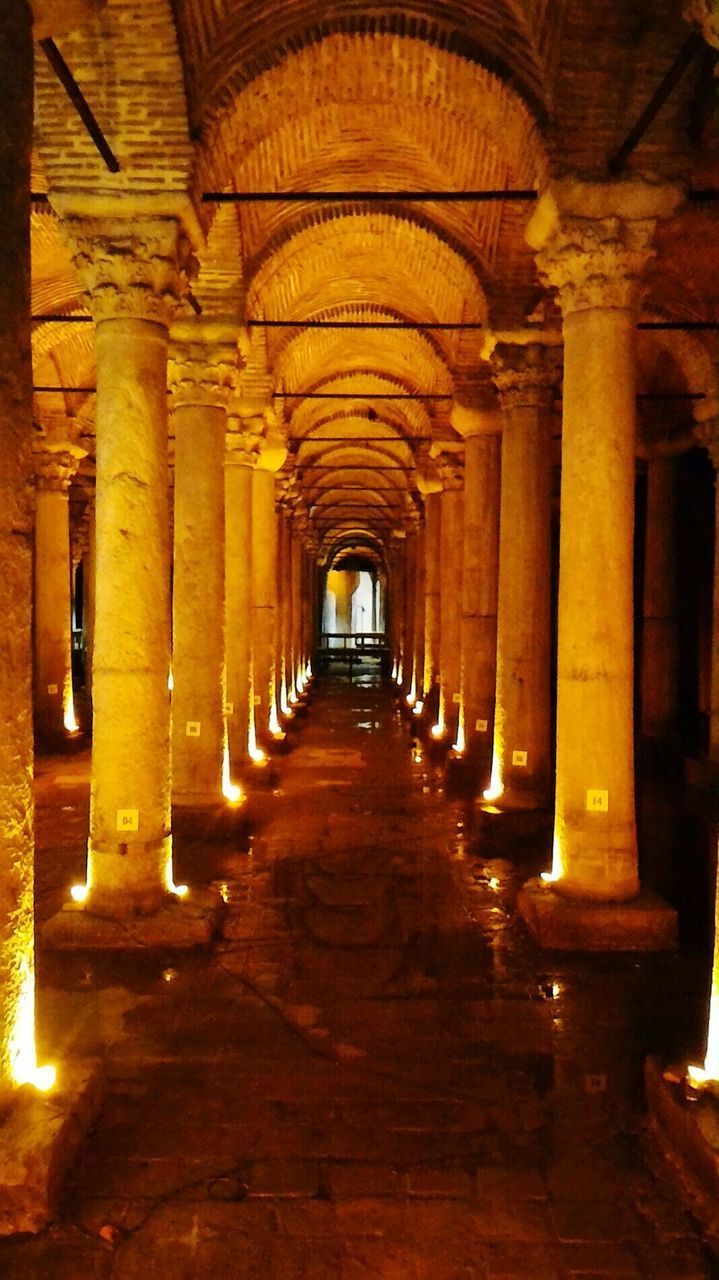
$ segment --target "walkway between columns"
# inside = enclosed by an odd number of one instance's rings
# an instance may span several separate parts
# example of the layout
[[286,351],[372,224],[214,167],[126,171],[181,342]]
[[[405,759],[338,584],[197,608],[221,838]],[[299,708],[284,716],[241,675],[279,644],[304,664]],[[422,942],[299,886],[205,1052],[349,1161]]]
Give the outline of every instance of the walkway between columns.
[[[295,750],[281,761],[279,788],[262,799],[259,829],[248,850],[224,854],[213,872],[228,903],[223,939],[211,958],[40,956],[41,1047],[59,1053],[74,1026],[72,1052],[106,1052],[108,1095],[62,1223],[43,1237],[0,1243],[0,1274],[6,1280],[76,1280],[80,1275],[105,1280],[230,1280],[388,1280],[566,1280],[577,1276],[695,1280],[712,1274],[711,1263],[676,1197],[651,1168],[636,1108],[641,1065],[659,998],[677,1002],[675,958],[553,960],[538,952],[512,917],[515,885],[535,867],[482,859],[471,852],[463,808],[445,797],[418,750],[408,753],[406,731],[385,689],[329,680],[319,683]],[[44,914],[81,864],[82,762],[78,757],[41,773],[38,803],[40,913]],[[184,866],[178,873],[195,881],[200,869]],[[58,829],[72,852],[59,850]]]

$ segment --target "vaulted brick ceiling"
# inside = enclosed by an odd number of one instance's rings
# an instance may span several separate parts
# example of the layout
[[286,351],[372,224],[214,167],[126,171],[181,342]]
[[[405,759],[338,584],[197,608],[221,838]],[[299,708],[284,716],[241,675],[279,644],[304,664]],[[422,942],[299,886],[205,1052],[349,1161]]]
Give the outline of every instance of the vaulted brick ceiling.
[[[121,163],[120,175],[108,174],[42,57],[38,57],[36,188],[83,188],[110,194],[127,190],[331,192],[535,188],[554,172],[606,177],[606,159],[626,135],[690,33],[674,0],[466,0],[456,3],[416,0],[410,5],[331,0],[109,0],[94,21],[58,41]],[[248,318],[481,322],[503,328],[521,326],[543,297],[524,237],[528,207],[507,201],[488,204],[388,201],[379,205],[350,199],[332,204],[293,200],[228,207],[199,206],[209,238],[196,291],[206,307],[243,303]],[[449,400],[372,401],[371,394],[480,395],[489,382],[478,333],[308,329],[268,330],[261,355],[277,418],[284,418],[308,502],[327,511],[361,486],[367,509],[357,536],[384,525],[388,512],[410,504],[416,449],[432,438],[450,438]],[[713,183],[716,175],[713,126],[702,113],[709,70],[699,58],[682,80],[631,158],[632,173]],[[695,318],[715,315],[713,277],[719,270],[712,213],[689,208],[663,232],[646,302],[648,314]],[[33,305],[36,312],[77,310],[83,301],[53,215],[39,207],[33,217]],[[92,333],[89,326],[39,326],[34,340],[37,383],[93,385]],[[644,388],[713,390],[711,347],[696,340],[654,346],[643,342],[639,373]],[[68,395],[38,399],[37,412],[92,413],[92,399]],[[685,427],[686,410],[675,407],[662,419],[670,431]],[[299,394],[319,391],[356,399],[302,400]],[[656,411],[646,429],[657,435]]]

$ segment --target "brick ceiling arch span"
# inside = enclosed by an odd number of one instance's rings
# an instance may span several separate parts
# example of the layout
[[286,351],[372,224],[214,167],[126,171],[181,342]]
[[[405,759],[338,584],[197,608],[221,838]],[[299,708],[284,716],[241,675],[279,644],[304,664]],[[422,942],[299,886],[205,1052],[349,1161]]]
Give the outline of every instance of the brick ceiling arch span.
[[[273,332],[272,367],[287,392],[306,388],[338,376],[350,376],[367,369],[372,369],[413,390],[433,394],[451,393],[452,381],[448,366],[436,337],[432,332],[399,329],[390,333],[386,330],[311,330],[299,328]],[[383,308],[354,308],[343,311],[350,319],[388,321],[397,317]]]
[[717,416],[719,411],[716,368],[717,342],[715,335],[706,339],[693,333],[670,331],[640,331],[637,336],[637,388],[639,392],[638,439],[645,444],[668,442],[682,437],[690,440],[693,425]]
[[178,196],[187,193],[193,159],[181,57],[170,0],[107,0],[97,14],[86,23],[57,39],[59,50],[78,83],[120,165],[119,173],[110,173],[43,54],[38,50],[36,58],[35,105],[36,142],[51,191],[90,193],[107,197],[150,192]]
[[329,529],[321,536],[318,554],[318,561],[332,568],[332,563],[339,555],[352,553],[363,554],[370,552],[375,556],[380,573],[387,574],[387,561],[385,541],[378,533],[363,529],[361,525],[356,527],[341,530]]
[[402,438],[410,439],[429,435],[431,431],[431,420],[421,404],[416,402],[370,401],[355,392],[357,398],[347,402],[307,400],[289,415],[293,437],[317,438],[316,433],[323,430],[330,432],[335,436],[342,435],[346,430],[357,429],[375,438],[383,429],[391,432]]
[[[253,0],[214,0],[211,12],[203,0],[173,0],[182,49],[193,130],[200,132],[217,112],[233,102],[244,89],[264,80],[294,57],[312,57],[318,49],[331,50],[335,65],[339,57],[359,61],[357,46],[376,48],[381,41],[393,48],[395,58],[410,79],[415,71],[408,45],[424,46],[437,67],[443,58],[456,60],[491,75],[510,88],[535,118],[544,122],[554,56],[565,4],[564,0],[456,0],[438,5],[436,0],[414,0],[411,12],[396,0],[375,0],[371,7],[362,0],[335,0],[320,13],[315,0],[264,0],[261,6]],[[297,94],[296,82],[290,93]]]
[[[285,401],[285,418],[292,421],[292,433],[302,437],[327,420],[327,415],[345,403],[345,397],[353,397],[352,403],[356,410],[370,421],[382,420],[400,426],[403,433],[412,436],[426,435],[431,432],[436,409],[446,408],[450,401],[434,402],[404,398],[413,395],[413,388],[403,381],[382,371],[364,368],[354,373],[342,373],[314,382],[305,389],[310,397],[314,395],[330,397],[336,395],[343,398],[335,401],[328,399],[299,398]],[[377,396],[398,396],[397,400],[376,400]]]

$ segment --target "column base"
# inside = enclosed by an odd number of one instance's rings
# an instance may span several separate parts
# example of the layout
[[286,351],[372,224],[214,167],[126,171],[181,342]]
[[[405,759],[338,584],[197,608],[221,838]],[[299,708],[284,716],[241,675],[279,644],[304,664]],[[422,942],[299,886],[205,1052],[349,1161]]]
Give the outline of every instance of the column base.
[[[703,1090],[696,1101],[687,1101],[683,1085],[665,1080],[661,1064],[656,1058],[648,1057],[645,1063],[644,1074],[645,1094],[651,1128],[665,1158],[669,1175],[686,1197],[688,1191],[693,1211],[714,1239],[719,1233],[719,1100]],[[681,1081],[681,1070],[675,1074]]]
[[77,1157],[86,1135],[99,1113],[102,1095],[100,1071],[96,1063],[59,1064],[57,1086],[46,1095],[29,1086],[19,1089],[0,1128],[0,1236],[41,1231],[55,1216],[65,1176]]
[[531,879],[521,888],[517,901],[518,912],[535,941],[544,949],[574,951],[663,951],[677,949],[677,916],[675,911],[650,889],[643,887],[637,897],[628,902],[604,902],[565,897],[541,879]]
[[233,805],[227,802],[222,802],[204,805],[196,804],[173,803],[172,814],[173,847],[176,851],[184,844],[200,844],[207,845],[224,844],[234,841],[247,833],[249,822],[247,797],[243,796],[241,801]]
[[41,941],[44,948],[51,950],[132,950],[141,948],[170,949],[186,949],[208,945],[217,931],[222,911],[222,901],[217,893],[205,887],[195,887],[182,899],[168,893],[167,903],[151,914],[130,916],[120,919],[91,914],[82,904],[68,902],[41,927]]

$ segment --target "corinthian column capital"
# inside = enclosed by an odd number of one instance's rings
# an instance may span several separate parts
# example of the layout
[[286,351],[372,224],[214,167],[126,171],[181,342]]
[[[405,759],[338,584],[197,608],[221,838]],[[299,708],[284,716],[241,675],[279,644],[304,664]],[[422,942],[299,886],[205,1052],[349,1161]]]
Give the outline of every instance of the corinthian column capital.
[[594,308],[636,309],[640,302],[647,265],[654,256],[653,241],[657,221],[672,214],[683,197],[679,187],[654,185],[633,181],[600,184],[567,179],[551,186],[540,199],[527,229],[527,241],[537,252],[536,259],[540,277],[546,284],[557,288],[564,315]]
[[562,348],[537,342],[521,343],[499,341],[494,347],[491,359],[493,380],[497,390],[503,410],[526,407],[549,408],[553,402],[562,375]]
[[77,443],[76,432],[71,423],[62,420],[50,421],[34,436],[32,446],[36,486],[38,490],[67,492],[83,458],[87,456],[87,450]]
[[69,247],[73,262],[86,292],[88,304],[95,322],[126,317],[152,321],[167,327],[184,296],[194,265],[190,241],[175,217],[151,216],[126,218],[111,216],[69,216],[60,222],[62,233]]
[[202,406],[226,408],[236,387],[239,371],[237,346],[239,327],[232,319],[207,318],[203,316],[184,319],[172,325],[168,370],[173,409],[192,406]]

